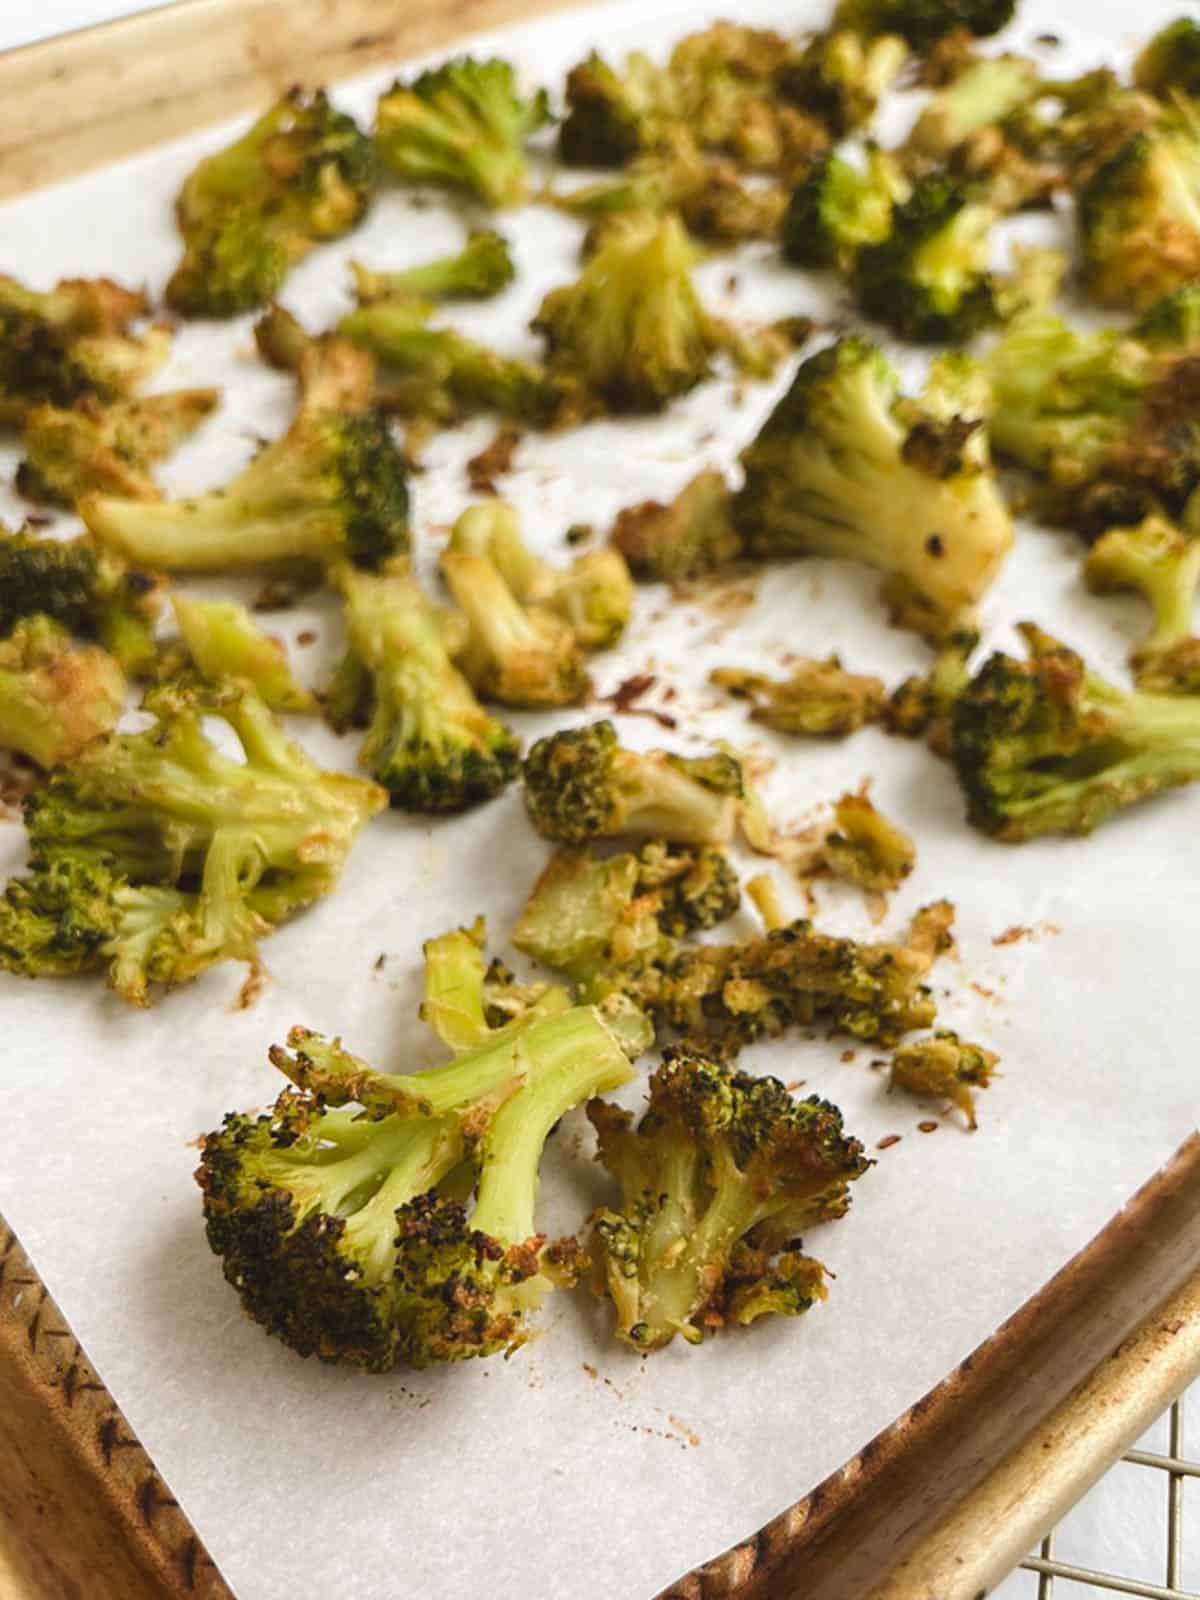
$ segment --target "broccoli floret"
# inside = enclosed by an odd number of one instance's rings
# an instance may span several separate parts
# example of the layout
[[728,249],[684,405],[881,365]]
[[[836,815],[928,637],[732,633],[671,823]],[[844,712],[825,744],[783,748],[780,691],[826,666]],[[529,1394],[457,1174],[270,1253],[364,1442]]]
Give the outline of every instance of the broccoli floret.
[[815,36],[795,61],[781,71],[779,81],[780,92],[797,106],[817,117],[839,138],[863,126],[871,119],[883,94],[892,86],[908,58],[909,50],[904,39],[889,31],[870,37],[855,28],[836,28]]
[[904,680],[888,699],[883,716],[884,725],[889,732],[903,737],[924,738],[936,754],[949,755],[949,721],[955,700],[970,680],[969,659],[979,642],[979,634],[975,629],[965,628],[951,631],[943,641],[930,671]]
[[1194,18],[1185,16],[1177,19],[1156,33],[1143,47],[1134,62],[1133,81],[1138,88],[1152,94],[1168,98],[1177,92],[1192,98],[1200,98],[1200,24]]
[[125,705],[126,680],[114,658],[95,645],[76,646],[64,628],[47,616],[38,615],[20,620],[11,634],[0,642],[0,748],[18,751],[46,769],[72,759],[92,740],[111,732]]
[[203,678],[216,685],[229,679],[246,684],[273,711],[304,714],[316,711],[315,697],[297,682],[290,668],[284,644],[259,630],[246,608],[234,602],[194,600],[174,594],[172,601],[175,618],[188,659]]
[[[143,707],[155,721],[146,731],[93,741],[24,803],[31,848],[31,872],[9,884],[0,907],[0,966],[30,976],[107,968],[111,985],[131,1003],[147,1004],[150,983],[178,984],[226,958],[256,963],[259,939],[287,916],[332,890],[360,827],[387,802],[384,792],[366,781],[322,771],[278,729],[266,707],[248,691],[229,689],[210,693],[168,685],[150,692]],[[242,748],[243,761],[223,755],[204,733],[203,722],[213,716],[226,723]]]
[[732,520],[732,495],[721,472],[706,469],[691,480],[674,500],[668,503],[651,500],[621,510],[611,531],[611,542],[622,553],[636,577],[676,583],[702,575],[735,559],[742,549],[742,540]]
[[181,188],[176,209],[185,254],[165,288],[168,305],[185,315],[226,317],[245,312],[270,300],[279,290],[291,268],[318,243],[342,236],[363,220],[377,183],[373,144],[350,117],[333,109],[322,90],[309,96],[294,88],[258,119],[242,137],[199,164]]
[[1028,622],[1019,626],[1032,655],[1024,662],[997,651],[985,662],[955,703],[952,722],[952,758],[966,798],[968,819],[982,831],[1006,842],[1020,842],[1047,833],[1087,834],[1122,808],[1163,790],[1200,778],[1200,710],[1194,702],[1164,695],[1125,691],[1111,684],[1087,668],[1081,657]]
[[382,413],[367,406],[371,379],[369,361],[345,344],[337,341],[316,346],[301,359],[302,401],[295,419],[284,437],[264,447],[247,468],[220,489],[170,503],[148,503],[95,493],[81,500],[78,511],[96,538],[128,559],[166,570],[189,572],[271,567],[316,568],[346,558],[365,568],[374,568],[409,548],[408,493],[405,463]]
[[1200,539],[1158,516],[1150,516],[1136,526],[1109,529],[1090,549],[1084,569],[1088,587],[1098,594],[1127,589],[1141,593],[1153,610],[1153,629],[1131,657],[1138,688],[1154,693],[1200,693],[1200,640],[1193,633],[1193,617],[1200,580]]
[[595,52],[568,72],[565,90],[567,112],[559,128],[559,157],[569,165],[592,167],[621,166],[658,143],[666,125],[678,118],[681,107],[677,106],[668,74],[638,51],[628,56],[621,75]]
[[874,676],[855,674],[844,669],[835,653],[825,660],[801,658],[790,664],[789,676],[782,680],[735,668],[716,669],[709,677],[713,683],[739,697],[753,701],[752,719],[783,733],[810,737],[845,737],[882,716],[885,704],[884,683]]
[[860,1142],[845,1135],[840,1111],[815,1096],[797,1101],[777,1079],[744,1074],[685,1050],[671,1050],[650,1078],[648,1107],[636,1129],[631,1114],[609,1103],[593,1102],[587,1109],[599,1139],[599,1159],[621,1184],[621,1210],[600,1210],[593,1218],[598,1290],[614,1303],[617,1336],[641,1352],[662,1348],[678,1334],[693,1345],[728,1324],[746,1325],[765,1313],[800,1314],[825,1295],[823,1267],[799,1253],[801,1230],[843,1216],[849,1204],[848,1186],[868,1168]]
[[871,893],[885,893],[897,889],[910,874],[915,864],[916,852],[912,838],[878,811],[865,793],[852,792],[842,795],[834,806],[834,827],[822,843],[822,861],[827,870]]
[[545,837],[568,844],[581,844],[594,839],[632,835],[682,844],[725,845],[732,839],[743,788],[740,763],[725,754],[690,759],[660,750],[640,754],[620,747],[612,722],[604,721],[555,733],[535,743],[524,764],[525,801],[532,823]]
[[438,258],[407,269],[379,272],[355,262],[350,263],[359,304],[369,304],[381,299],[476,300],[492,298],[500,293],[514,281],[516,273],[509,246],[504,236],[492,229],[471,230],[465,248],[457,254]]
[[1141,309],[1200,275],[1200,132],[1193,111],[1166,114],[1158,126],[1132,137],[1095,171],[1078,193],[1076,209],[1085,283],[1091,297],[1103,304]]
[[1140,316],[1131,331],[1131,336],[1156,350],[1183,353],[1200,345],[1200,282],[1190,281],[1156,301]]
[[191,389],[101,405],[87,397],[70,409],[46,405],[31,408],[25,419],[22,440],[26,454],[17,471],[16,485],[20,493],[31,500],[70,505],[89,492],[102,492],[135,499],[156,500],[162,497],[149,469],[179,447],[219,403],[217,389]]
[[1016,9],[1016,0],[841,0],[835,11],[834,26],[859,27],[866,32],[897,34],[907,40],[914,50],[924,51],[958,29],[979,37],[988,36],[999,31],[1011,21]]
[[783,222],[782,241],[784,257],[802,266],[848,270],[861,247],[880,243],[890,231],[893,208],[908,193],[889,153],[872,148],[865,169],[856,168],[840,156],[829,155],[812,164],[794,190]]
[[[513,1350],[526,1339],[528,1320],[554,1285],[577,1277],[581,1254],[573,1239],[550,1244],[536,1230],[535,1211],[542,1146],[556,1123],[576,1103],[624,1084],[632,1075],[629,1058],[596,1009],[579,1007],[531,1022],[423,1074],[384,1075],[303,1028],[292,1030],[292,1055],[277,1047],[270,1058],[300,1089],[284,1092],[269,1116],[232,1115],[205,1140],[199,1173],[209,1241],[249,1315],[297,1352],[381,1372],[403,1362],[418,1367]],[[470,1213],[452,1196],[463,1171],[476,1193]]]
[[1040,92],[1039,70],[1036,63],[1022,57],[1007,55],[980,58],[932,97],[914,125],[905,146],[906,155],[920,163],[945,161],[975,133],[994,127]]
[[733,501],[733,518],[750,552],[757,555],[827,555],[862,560],[887,572],[893,599],[898,583],[922,598],[944,620],[973,606],[989,586],[1012,541],[1012,526],[991,474],[975,371],[962,357],[936,366],[919,403],[901,399],[895,372],[875,344],[850,336],[807,360],[755,439],[742,454],[746,482]]
[[547,983],[519,984],[501,961],[487,962],[484,953],[487,932],[484,920],[480,918],[469,928],[461,928],[427,941],[423,947],[424,985],[420,1016],[436,1036],[457,1055],[493,1040],[499,1030],[568,1009],[572,1002],[564,988]]
[[86,397],[108,402],[128,395],[155,372],[169,354],[171,339],[166,328],[155,326],[139,336],[131,332],[132,324],[149,310],[147,297],[106,279],[65,279],[47,293],[30,290],[11,277],[0,275],[0,423],[21,422],[31,408],[44,404],[67,409]]
[[336,576],[344,599],[350,658],[362,680],[360,702],[353,707],[354,719],[367,721],[368,730],[359,761],[387,788],[395,807],[426,813],[458,812],[493,798],[516,776],[520,763],[520,744],[509,730],[480,706],[469,684],[450,659],[435,609],[407,569],[368,575],[345,566]]
[[999,1059],[996,1054],[979,1046],[964,1042],[952,1030],[938,1030],[931,1037],[905,1045],[897,1051],[892,1060],[889,1086],[919,1097],[931,1097],[949,1101],[965,1113],[969,1127],[973,1132],[977,1126],[974,1089],[988,1087]]
[[908,199],[894,209],[890,233],[880,243],[863,246],[855,258],[852,281],[858,303],[865,313],[914,341],[962,343],[999,319],[998,285],[988,269],[988,238],[997,214],[991,203],[973,197],[969,185],[954,177],[937,172],[919,180]]
[[424,72],[407,85],[398,80],[378,103],[375,134],[379,155],[386,169],[401,180],[468,190],[493,208],[519,204],[527,194],[525,144],[530,135],[550,120],[549,100],[543,89],[527,99],[520,92],[511,64],[500,59],[479,60],[466,55]]

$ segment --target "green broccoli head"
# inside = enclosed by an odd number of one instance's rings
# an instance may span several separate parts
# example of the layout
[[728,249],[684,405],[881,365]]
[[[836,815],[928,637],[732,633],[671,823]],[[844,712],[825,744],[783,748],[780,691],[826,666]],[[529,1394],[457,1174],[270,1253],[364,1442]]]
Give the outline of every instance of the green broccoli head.
[[484,60],[464,56],[422,73],[407,86],[398,80],[379,100],[375,133],[380,158],[386,170],[405,181],[465,189],[495,208],[520,203],[526,193],[525,143],[550,118],[549,103],[544,89],[525,99],[509,62],[496,58]]
[[1032,656],[1024,662],[997,651],[985,662],[955,703],[952,721],[952,759],[966,799],[968,819],[982,831],[1006,842],[1020,842],[1047,833],[1087,834],[1122,808],[1165,789],[1200,778],[1200,715],[1190,700],[1118,689],[1087,668],[1080,656],[1029,623],[1020,626]]
[[837,27],[815,36],[805,49],[779,73],[780,92],[794,104],[819,118],[838,139],[865,125],[871,119],[883,94],[891,87],[907,61],[910,49],[904,38],[889,29],[869,35],[855,27]]
[[883,716],[885,700],[883,681],[875,677],[847,671],[836,654],[824,660],[803,657],[791,663],[788,677],[782,680],[735,668],[718,668],[710,676],[710,681],[734,695],[752,701],[751,719],[781,732],[806,737],[843,738]]
[[924,51],[958,29],[979,37],[992,35],[1006,26],[1015,14],[1017,0],[840,0],[835,12],[834,25],[855,26],[872,33],[891,33],[901,35],[915,50]]
[[794,190],[784,219],[782,240],[784,256],[798,265],[848,270],[861,247],[881,243],[890,232],[893,209],[902,192],[901,180],[885,152],[873,151],[865,171],[855,167],[841,157],[831,154],[812,164]]
[[493,298],[514,282],[515,268],[507,239],[494,229],[471,230],[462,252],[396,271],[378,272],[357,263],[351,263],[356,295],[360,304],[368,305],[378,300],[414,298],[426,300],[475,300]]
[[725,845],[732,838],[742,792],[742,775],[738,761],[727,755],[687,758],[659,750],[641,754],[620,747],[612,723],[605,721],[553,734],[535,743],[524,764],[525,801],[532,823],[545,837],[569,844],[581,844],[594,839],[627,835],[658,838],[677,844]]
[[1182,16],[1162,28],[1143,46],[1135,60],[1133,68],[1133,81],[1137,87],[1149,93],[1166,98],[1177,92],[1194,99],[1200,97],[1200,24],[1192,17]]
[[277,293],[292,266],[320,242],[342,236],[361,221],[370,204],[377,179],[373,144],[350,117],[333,109],[322,90],[309,96],[294,88],[258,119],[244,135],[199,164],[186,181],[177,200],[177,217],[184,242],[184,255],[166,287],[167,304],[188,316],[232,316],[266,303]]
[[821,1265],[798,1254],[801,1231],[844,1215],[849,1203],[849,1185],[869,1167],[859,1142],[845,1135],[840,1111],[815,1096],[796,1101],[777,1079],[744,1074],[689,1051],[675,1049],[650,1077],[648,1106],[637,1128],[630,1113],[598,1101],[587,1108],[599,1140],[599,1159],[621,1185],[621,1209],[599,1211],[593,1219],[598,1288],[614,1305],[617,1336],[641,1352],[662,1348],[678,1334],[691,1344],[732,1323],[745,1325],[765,1313],[799,1314],[825,1294]]
[[611,540],[637,577],[675,583],[700,576],[733,560],[742,550],[742,541],[732,519],[732,496],[723,474],[710,468],[693,477],[675,499],[667,503],[651,500],[621,510],[611,531]]
[[1115,527],[1105,532],[1089,550],[1084,573],[1090,589],[1101,594],[1125,589],[1140,593],[1153,610],[1152,630],[1133,652],[1132,663],[1139,688],[1154,693],[1200,693],[1200,640],[1193,634],[1192,625],[1197,591],[1200,586],[1200,539],[1154,514],[1133,527]]
[[125,707],[126,683],[118,663],[104,650],[94,645],[76,645],[64,628],[47,616],[37,615],[20,620],[9,636],[0,640],[0,748],[21,752],[47,770],[73,758],[93,740],[111,732]]
[[1133,136],[1099,167],[1078,192],[1076,211],[1086,286],[1091,297],[1103,304],[1142,309],[1200,275],[1200,134],[1192,113],[1182,111],[1165,117],[1157,127]]
[[658,143],[666,124],[674,121],[677,109],[669,75],[640,53],[635,52],[626,59],[623,74],[616,71],[596,51],[569,71],[566,82],[566,113],[559,127],[558,144],[560,158],[569,165],[589,167],[622,166]]
[[974,1089],[988,1087],[999,1058],[995,1053],[962,1040],[951,1030],[939,1030],[930,1037],[904,1045],[893,1055],[888,1088],[901,1090],[918,1097],[928,1097],[948,1101],[963,1112],[972,1131],[977,1128]]
[[879,348],[864,339],[848,336],[806,361],[754,441],[742,454],[746,482],[733,501],[733,518],[749,550],[755,554],[844,556],[876,566],[887,574],[893,596],[897,583],[916,595],[946,623],[974,605],[990,585],[1012,542],[1011,524],[990,472],[975,370],[965,359],[936,367],[920,402],[901,401],[896,375]]
[[408,570],[369,574],[344,566],[336,576],[344,601],[350,653],[365,679],[365,703],[359,710],[367,721],[367,734],[359,760],[388,791],[394,807],[433,814],[462,811],[493,798],[516,776],[520,763],[520,744],[511,732],[479,705],[471,686],[450,660],[435,609]]

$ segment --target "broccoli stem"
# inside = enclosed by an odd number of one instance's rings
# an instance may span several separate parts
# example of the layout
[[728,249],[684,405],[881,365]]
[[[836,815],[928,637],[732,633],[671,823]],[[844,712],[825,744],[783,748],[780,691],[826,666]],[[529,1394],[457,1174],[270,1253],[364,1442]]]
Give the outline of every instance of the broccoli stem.
[[622,831],[650,838],[666,838],[678,844],[725,843],[731,835],[736,808],[728,792],[708,787],[667,761],[649,764],[644,756],[619,748],[614,754],[611,768],[613,792],[622,798]]

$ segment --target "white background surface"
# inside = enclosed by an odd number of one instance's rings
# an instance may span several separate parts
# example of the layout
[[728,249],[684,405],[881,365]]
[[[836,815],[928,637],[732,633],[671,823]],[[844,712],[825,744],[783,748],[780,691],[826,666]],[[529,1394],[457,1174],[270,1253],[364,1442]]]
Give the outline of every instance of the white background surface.
[[[273,984],[251,1012],[227,1012],[239,977],[223,971],[141,1017],[87,986],[0,986],[0,1012],[17,1020],[18,1083],[3,1091],[7,1130],[0,1204],[243,1600],[283,1600],[303,1571],[306,1600],[469,1593],[643,1596],[780,1509],[939,1377],[1096,1229],[1195,1123],[1194,1068],[1178,1052],[1195,1019],[1191,976],[1197,909],[1172,892],[1200,818],[1200,795],[1175,796],[1116,824],[1095,841],[1001,850],[967,834],[950,777],[922,751],[872,734],[820,753],[780,745],[772,802],[794,816],[874,771],[879,800],[913,828],[923,848],[915,883],[894,909],[945,893],[960,901],[964,967],[945,971],[947,1016],[1003,1051],[1006,1075],[984,1099],[980,1135],[917,1135],[918,1108],[885,1100],[865,1067],[838,1064],[839,1044],[758,1051],[755,1062],[833,1094],[863,1138],[906,1134],[862,1185],[850,1220],[812,1245],[841,1274],[829,1304],[808,1320],[641,1364],[612,1349],[596,1309],[565,1297],[549,1311],[546,1337],[516,1358],[425,1377],[366,1380],[300,1363],[244,1322],[202,1244],[187,1141],[231,1107],[260,1103],[274,1093],[263,1050],[295,1020],[346,1033],[351,1046],[385,1064],[409,1057],[420,936],[487,909],[499,942],[541,857],[512,796],[450,827],[390,816],[364,842],[337,897],[269,944]],[[921,660],[913,643],[883,628],[870,577],[815,563],[771,573],[735,628],[700,610],[665,630],[649,594],[621,659],[597,664],[604,690],[638,666],[697,682],[696,668],[839,644],[854,665],[896,678]],[[705,431],[721,429],[711,457],[729,460],[770,400],[753,392],[739,414],[717,384],[691,397],[661,429],[595,427],[573,440],[527,445],[514,485],[533,535],[550,546],[568,523],[679,484]],[[0,265],[42,283],[70,270],[161,281],[173,258],[168,199],[206,139],[0,212]],[[235,382],[226,410],[164,475],[175,492],[221,481],[250,449],[249,436],[285,425],[289,385],[245,362],[245,327],[182,336],[169,381]],[[1135,606],[1082,600],[1070,542],[1029,534],[988,606],[994,624],[1034,611],[1116,672],[1140,620]],[[1062,1556],[1161,1581],[1163,1488],[1158,1476],[1124,1466],[1073,1515],[1059,1547]],[[389,194],[353,245],[323,252],[294,277],[285,299],[319,324],[341,305],[345,256],[398,265],[452,244],[456,227]],[[574,274],[574,232],[555,219],[522,220],[522,279],[498,314],[486,307],[463,320],[509,346],[545,284]],[[483,428],[440,441],[416,494],[423,535],[461,505],[461,462],[489,433]],[[0,15],[0,46],[145,7],[46,0],[34,14]],[[814,308],[810,284],[767,267],[743,303],[780,311]],[[588,43],[546,23],[525,57],[550,76]],[[1074,38],[1084,17],[1129,34],[1130,10],[1077,3],[1043,19]],[[1044,916],[1062,925],[1057,939],[993,949],[991,935]],[[299,1482],[313,1505],[287,1541],[264,1535]],[[652,19],[630,7],[596,35],[644,34]],[[855,901],[825,894],[825,917],[862,932]],[[745,737],[737,714],[703,721],[703,733]],[[0,829],[0,867],[19,860],[17,829]],[[1033,1594],[1033,1579],[1015,1576],[1000,1592],[1008,1600]],[[351,747],[306,735],[312,745],[345,762]],[[1145,6],[1136,15],[1139,33],[1171,11]],[[780,20],[780,7],[758,3],[745,20]],[[549,1197],[573,1161],[559,1148]],[[679,5],[670,33],[701,21]],[[650,724],[628,721],[622,735],[650,739]],[[336,648],[327,615],[319,655]],[[1027,4],[1020,39],[1039,31]],[[725,267],[705,275],[715,299]]]

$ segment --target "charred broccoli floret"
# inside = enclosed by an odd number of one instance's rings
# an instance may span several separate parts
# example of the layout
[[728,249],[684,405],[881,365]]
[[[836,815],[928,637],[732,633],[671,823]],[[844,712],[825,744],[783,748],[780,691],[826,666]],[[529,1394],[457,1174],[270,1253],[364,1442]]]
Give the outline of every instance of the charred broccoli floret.
[[841,0],[835,11],[834,25],[851,26],[873,33],[891,33],[901,35],[915,50],[924,51],[956,30],[965,30],[972,35],[981,37],[997,33],[1011,21],[1016,9],[1016,0]]
[[1084,572],[1089,588],[1100,594],[1125,589],[1141,593],[1153,610],[1153,629],[1131,657],[1138,688],[1154,693],[1200,693],[1200,640],[1192,631],[1197,590],[1200,586],[1200,539],[1158,516],[1150,516],[1134,527],[1116,527],[1106,532],[1089,550]]
[[794,190],[783,223],[782,241],[784,257],[800,265],[848,270],[861,247],[880,243],[890,231],[893,208],[907,191],[889,153],[872,148],[865,169],[856,168],[841,156],[829,155],[811,165]]
[[824,660],[801,658],[790,664],[789,675],[782,680],[735,668],[715,669],[710,680],[733,695],[753,701],[752,719],[783,733],[812,737],[844,737],[881,718],[885,702],[883,682],[874,676],[855,674],[844,669],[836,653]]
[[219,403],[219,392],[213,389],[192,389],[103,404],[87,397],[69,409],[46,405],[31,408],[25,419],[22,440],[26,454],[17,471],[16,487],[28,499],[70,505],[89,492],[108,493],[132,499],[159,500],[162,495],[149,469],[179,447]]
[[502,292],[515,279],[515,269],[508,241],[494,229],[471,230],[463,251],[404,269],[378,272],[357,263],[351,263],[357,299],[361,305],[382,299],[413,297],[432,300],[474,300],[491,298]]
[[890,1073],[890,1087],[918,1096],[947,1100],[963,1111],[972,1132],[977,1128],[974,1089],[988,1087],[999,1058],[995,1053],[963,1041],[952,1030],[939,1030],[930,1037],[904,1045],[893,1056]]
[[658,143],[666,125],[676,119],[680,111],[667,73],[639,51],[628,56],[620,74],[595,51],[568,73],[565,91],[567,110],[559,129],[559,154],[566,164],[587,167],[621,166]]
[[[574,1240],[549,1242],[536,1231],[535,1212],[542,1147],[558,1119],[582,1100],[618,1087],[632,1076],[629,1058],[596,1009],[580,1007],[527,1023],[426,1073],[383,1075],[315,1034],[295,1028],[288,1040],[294,1053],[273,1049],[271,1061],[295,1083],[268,1116],[232,1115],[205,1140],[199,1173],[209,1241],[249,1315],[297,1352],[381,1372],[403,1363],[419,1367],[513,1350],[526,1339],[529,1319],[555,1284],[575,1281],[581,1254]],[[475,1196],[471,1211],[453,1196],[463,1173]]]
[[593,1218],[593,1241],[598,1263],[597,1289],[614,1303],[617,1337],[643,1353],[664,1347],[678,1334],[693,1345],[728,1324],[746,1325],[767,1313],[797,1315],[825,1296],[823,1267],[800,1253],[802,1230],[844,1215],[849,1203],[848,1186],[868,1168],[860,1142],[845,1135],[840,1111],[815,1096],[796,1101],[775,1078],[748,1075],[684,1050],[671,1050],[649,1080],[649,1105],[636,1129],[630,1112],[596,1101],[587,1108],[599,1139],[599,1159],[621,1184],[621,1209],[598,1211]]
[[1032,658],[1021,662],[999,651],[990,656],[955,702],[952,723],[952,758],[967,801],[968,819],[981,830],[1005,842],[1020,842],[1047,833],[1087,834],[1122,808],[1163,790],[1200,778],[1200,708],[1191,700],[1119,689],[1088,669],[1079,655],[1027,622],[1020,626]]
[[427,941],[423,947],[424,981],[420,1017],[452,1052],[458,1055],[494,1039],[499,1031],[568,1009],[572,1001],[564,987],[542,982],[521,985],[501,961],[487,962],[484,952],[487,932],[485,920],[478,918],[470,928],[461,928]]
[[173,309],[191,316],[231,317],[265,303],[277,293],[291,268],[318,243],[342,236],[362,220],[370,204],[377,178],[373,144],[350,117],[333,109],[322,90],[309,95],[294,88],[258,119],[242,137],[200,163],[185,182],[177,200],[177,219],[184,242],[184,256],[166,286],[166,300]]
[[42,404],[66,409],[88,397],[104,402],[127,396],[162,364],[170,350],[170,333],[157,326],[140,335],[131,332],[133,323],[149,309],[146,297],[107,279],[68,279],[46,292],[31,291],[11,277],[0,275],[0,423],[20,423],[31,409]]
[[[143,706],[155,720],[148,730],[93,741],[24,802],[31,849],[31,871],[10,883],[0,904],[0,966],[29,977],[107,969],[110,983],[128,1001],[147,1004],[150,984],[181,984],[223,959],[257,962],[258,943],[278,922],[332,890],[361,826],[387,802],[384,792],[369,782],[321,770],[279,730],[265,706],[247,690],[186,691],[170,685],[151,691]],[[226,723],[242,748],[243,761],[222,754],[203,732],[203,721],[213,716]]]
[[0,748],[18,751],[46,769],[72,759],[92,740],[111,732],[125,706],[125,679],[115,660],[96,645],[76,646],[65,629],[45,615],[37,615],[19,621],[11,634],[0,641]]
[[310,713],[316,710],[315,697],[297,682],[289,666],[284,644],[260,630],[246,608],[234,602],[195,600],[174,594],[172,601],[175,619],[188,660],[203,678],[216,685],[229,680],[246,684],[273,711],[301,714]]
[[688,758],[660,750],[640,754],[620,747],[611,721],[561,731],[536,742],[524,764],[525,803],[533,824],[545,837],[569,844],[582,844],[595,839],[633,835],[681,844],[724,845],[732,838],[742,793],[742,774],[738,761],[725,754]]
[[842,795],[834,806],[834,827],[822,843],[822,863],[835,876],[846,880],[871,893],[885,893],[896,889],[911,874],[917,854],[911,837],[880,813],[865,793],[852,792]]
[[527,99],[519,89],[512,66],[504,60],[462,56],[421,74],[408,84],[397,81],[378,102],[375,137],[383,167],[405,181],[467,190],[494,208],[520,203],[526,192],[525,143],[550,117],[549,100],[543,89]]
[[1178,92],[1193,99],[1200,98],[1200,24],[1192,17],[1183,16],[1178,18],[1155,34],[1140,50],[1133,67],[1133,81],[1138,88],[1158,96],[1169,97]]
[[338,673],[343,686],[352,674],[357,688],[344,720],[366,721],[368,730],[359,760],[387,789],[395,807],[426,813],[458,812],[494,797],[515,777],[520,765],[520,746],[511,732],[480,706],[470,685],[451,661],[436,611],[408,569],[369,575],[345,566],[336,574],[344,603],[350,653]]
[[837,138],[862,127],[871,119],[883,94],[891,87],[908,59],[909,49],[904,39],[890,30],[870,36],[854,27],[837,27],[815,36],[802,52],[780,72],[780,92],[794,104],[819,118]]
[[320,567],[345,558],[370,569],[407,550],[409,537],[407,476],[404,460],[381,413],[369,407],[370,365],[365,356],[339,341],[314,346],[302,359],[302,403],[286,435],[265,447],[243,471],[218,490],[167,503],[149,503],[100,494],[87,495],[79,504],[80,514],[95,537],[130,560],[171,571],[205,571],[271,567]]
[[889,575],[888,590],[894,601],[899,586],[917,596],[946,621],[974,605],[991,583],[1012,541],[1011,523],[993,480],[982,423],[983,401],[973,366],[963,358],[949,358],[936,366],[918,403],[901,398],[895,372],[875,344],[849,336],[806,361],[754,441],[742,454],[746,482],[733,501],[733,519],[752,555],[839,555],[874,565]]
[[955,701],[970,680],[969,659],[979,642],[978,631],[964,627],[947,634],[928,673],[911,676],[903,681],[889,698],[883,714],[883,722],[889,732],[903,737],[924,738],[936,753],[943,756],[949,753],[949,721]]
[[637,577],[675,583],[699,576],[735,559],[742,549],[742,540],[732,520],[732,495],[721,472],[709,469],[695,476],[671,503],[650,500],[621,510],[614,524],[610,538]]

